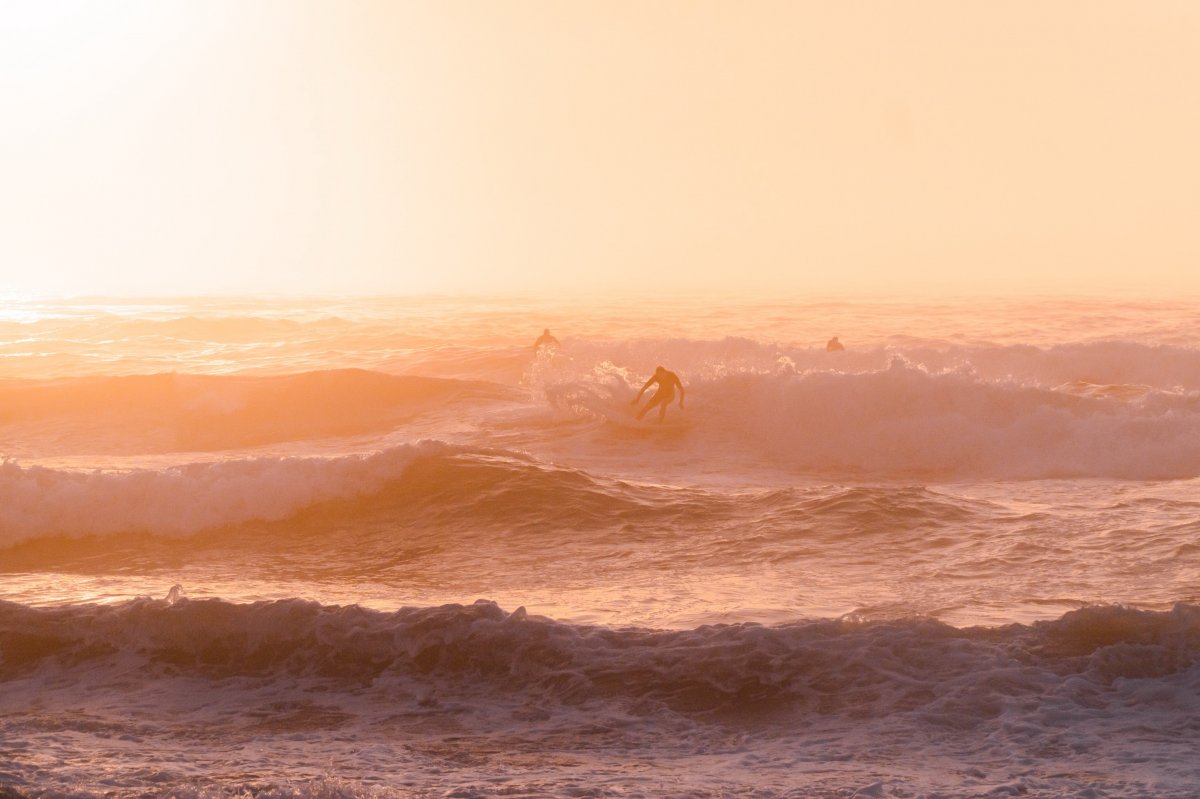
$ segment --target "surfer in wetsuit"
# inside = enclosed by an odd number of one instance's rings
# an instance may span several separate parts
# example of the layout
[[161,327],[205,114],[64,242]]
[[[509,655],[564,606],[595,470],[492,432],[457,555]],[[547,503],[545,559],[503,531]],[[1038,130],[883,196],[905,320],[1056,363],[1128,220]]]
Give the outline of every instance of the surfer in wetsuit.
[[639,402],[646,390],[654,383],[658,383],[658,388],[648,403],[637,413],[636,418],[640,419],[655,406],[659,407],[658,421],[663,422],[668,405],[675,398],[675,387],[679,389],[679,405],[682,410],[684,406],[684,389],[682,383],[677,375],[661,366],[657,366],[654,375],[650,377],[630,404],[635,405]]
[[543,346],[552,347],[556,348],[560,346],[560,342],[551,334],[548,328],[545,328],[542,333],[535,342],[534,347],[535,354],[538,353]]
[[826,345],[826,351],[833,352],[842,351],[846,350],[844,346],[839,340],[838,336],[833,336]]

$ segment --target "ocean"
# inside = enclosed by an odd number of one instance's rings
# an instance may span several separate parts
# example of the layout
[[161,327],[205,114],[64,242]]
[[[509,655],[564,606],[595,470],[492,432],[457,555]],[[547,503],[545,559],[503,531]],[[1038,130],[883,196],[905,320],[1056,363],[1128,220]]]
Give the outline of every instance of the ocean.
[[[658,300],[595,298],[4,299],[0,319],[0,798],[48,797],[1199,797],[1200,789],[1200,321],[1194,301],[1060,298],[925,300],[698,297]],[[661,424],[633,419],[630,401],[659,364],[680,375],[686,393]],[[561,343],[534,351],[543,327]],[[846,351],[825,351],[835,334]]]

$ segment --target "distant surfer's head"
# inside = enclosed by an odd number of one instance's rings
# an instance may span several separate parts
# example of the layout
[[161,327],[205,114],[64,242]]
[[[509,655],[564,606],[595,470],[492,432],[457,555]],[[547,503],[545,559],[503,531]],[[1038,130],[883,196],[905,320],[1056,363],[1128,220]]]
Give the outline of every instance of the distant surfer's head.
[[658,374],[662,373],[666,371],[664,367],[660,365],[656,367],[655,373]]
[[543,335],[549,335],[550,333],[549,329],[548,328],[544,328],[543,333]]

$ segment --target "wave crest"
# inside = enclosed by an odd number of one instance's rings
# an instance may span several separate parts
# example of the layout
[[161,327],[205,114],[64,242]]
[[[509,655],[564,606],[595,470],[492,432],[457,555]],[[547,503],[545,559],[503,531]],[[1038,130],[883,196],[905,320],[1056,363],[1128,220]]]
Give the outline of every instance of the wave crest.
[[127,532],[150,532],[166,535],[181,535],[239,522],[282,519],[316,503],[378,493],[387,483],[400,477],[415,459],[456,451],[454,447],[434,440],[393,447],[373,454],[332,457],[274,457],[235,459],[189,464],[163,469],[83,472],[22,465],[10,460],[0,463],[0,547],[33,538],[57,535],[78,536]]

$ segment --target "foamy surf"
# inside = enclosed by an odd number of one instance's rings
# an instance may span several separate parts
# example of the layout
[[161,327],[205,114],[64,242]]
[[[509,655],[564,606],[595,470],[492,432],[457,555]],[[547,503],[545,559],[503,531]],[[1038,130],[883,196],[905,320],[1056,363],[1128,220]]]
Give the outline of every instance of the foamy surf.
[[[159,795],[163,780],[197,791],[237,791],[238,780],[189,777],[185,767],[157,759],[195,745],[196,734],[271,753],[276,770],[256,772],[257,784],[289,784],[303,796],[349,778],[346,790],[361,791],[423,772],[421,788],[471,797],[497,790],[536,796],[572,791],[572,772],[559,768],[590,750],[586,767],[604,793],[726,795],[744,790],[736,763],[752,756],[758,794],[783,796],[798,790],[889,796],[938,794],[1055,796],[1073,792],[1183,797],[1193,790],[1186,750],[1200,704],[1200,608],[1182,605],[1163,613],[1091,607],[1039,625],[959,630],[927,620],[880,622],[825,620],[776,626],[722,625],[672,632],[567,625],[485,603],[383,612],[294,601],[245,605],[187,600],[176,593],[168,600],[139,600],[119,605],[32,609],[0,602],[1,689],[6,737],[53,748],[65,761],[52,777],[8,790],[95,795],[106,788]],[[55,727],[80,703],[89,709],[77,719],[125,769],[120,774],[88,775],[77,763],[84,741],[53,739]],[[606,764],[645,748],[692,764],[687,774],[673,766],[642,775],[611,772]],[[968,762],[950,785],[936,768],[914,768],[911,760]],[[1145,781],[1147,761],[1127,749],[1131,737],[1156,750],[1153,782]],[[1072,768],[1038,766],[1053,751],[1071,752]],[[320,766],[302,763],[302,752],[315,743],[327,747]],[[148,756],[134,744],[149,737],[163,742]],[[36,757],[34,749],[16,749],[16,764]]]

